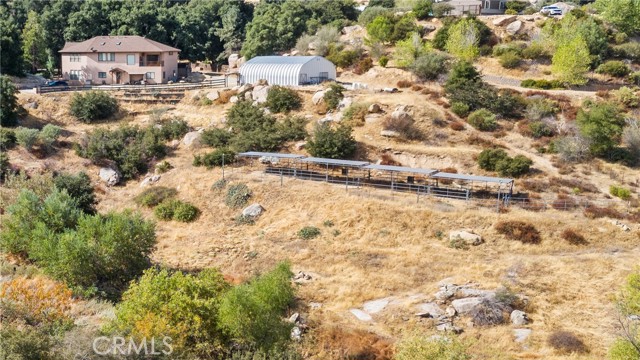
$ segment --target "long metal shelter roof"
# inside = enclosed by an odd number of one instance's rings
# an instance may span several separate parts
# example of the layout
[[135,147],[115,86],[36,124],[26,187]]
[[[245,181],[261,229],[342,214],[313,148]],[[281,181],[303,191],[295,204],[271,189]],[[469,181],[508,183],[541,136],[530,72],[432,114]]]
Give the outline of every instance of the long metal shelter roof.
[[322,164],[335,165],[341,165],[355,167],[362,167],[369,164],[369,162],[363,161],[344,160],[336,159],[322,158],[310,157],[306,157],[299,160],[306,162]]
[[486,182],[503,184],[510,183],[514,181],[514,179],[500,178],[484,176],[478,176],[461,174],[451,173],[438,172],[430,176],[433,178],[438,178],[460,180],[471,181]]
[[381,170],[385,171],[398,172],[403,172],[414,173],[418,174],[431,175],[439,171],[432,169],[415,168],[398,166],[386,165],[371,164],[364,167],[364,168],[369,169]]
[[303,155],[293,154],[291,154],[275,153],[248,151],[250,152],[245,152],[237,154],[237,156],[242,157],[270,157],[279,158],[300,159],[305,157]]

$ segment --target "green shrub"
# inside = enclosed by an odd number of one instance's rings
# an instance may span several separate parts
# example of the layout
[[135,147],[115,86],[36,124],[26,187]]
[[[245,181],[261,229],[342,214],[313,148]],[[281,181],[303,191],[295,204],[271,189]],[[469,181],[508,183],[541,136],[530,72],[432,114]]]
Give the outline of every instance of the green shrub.
[[506,10],[505,11],[505,15],[516,15],[519,13],[516,10],[512,9],[508,9]]
[[6,75],[0,75],[0,127],[9,127],[17,125],[17,118],[20,107],[16,96],[17,90],[10,78]]
[[335,45],[331,44],[329,47],[329,52],[326,58],[337,66],[344,69],[348,68],[355,64],[359,60],[360,54],[355,50],[351,50],[345,49],[339,50]]
[[451,105],[451,111],[458,116],[463,118],[469,115],[470,109],[468,105],[460,102],[453,102]]
[[181,202],[175,199],[167,199],[155,207],[154,214],[158,219],[166,221],[173,219],[176,209]]
[[364,27],[365,27],[375,19],[379,16],[389,16],[393,15],[392,10],[384,7],[376,6],[372,6],[368,5],[360,14],[358,18],[358,22]]
[[193,166],[204,166],[208,168],[212,168],[217,166],[221,166],[224,164],[229,164],[233,162],[235,158],[235,153],[229,150],[223,149],[217,149],[212,152],[202,155],[194,155]]
[[636,72],[634,72],[629,75],[628,80],[634,85],[640,85],[640,71]]
[[615,44],[619,45],[627,42],[629,38],[627,34],[623,32],[618,32],[613,36],[614,38],[614,40]]
[[512,10],[517,14],[523,11],[528,7],[531,5],[528,2],[524,1],[510,1],[506,3],[506,7],[508,10]]
[[31,150],[38,140],[39,130],[21,127],[18,127],[15,131],[16,140],[18,144],[24,148],[29,151]]
[[328,110],[336,109],[339,103],[344,97],[343,93],[344,89],[340,84],[332,83],[329,88],[325,93],[324,98],[324,102],[326,103]]
[[248,187],[246,184],[241,183],[232,185],[228,188],[225,200],[226,205],[231,208],[239,208],[245,206],[248,202],[252,195],[252,191]]
[[134,198],[135,203],[141,206],[150,207],[154,207],[165,201],[174,197],[178,194],[176,189],[162,186],[154,186],[146,189]]
[[379,65],[385,68],[388,63],[389,59],[388,57],[383,55],[378,60]]
[[451,11],[455,9],[455,7],[445,2],[441,2],[433,4],[432,9],[433,16],[437,18],[441,18],[447,14]]
[[502,44],[494,46],[492,50],[492,55],[495,57],[500,57],[505,54],[510,53],[514,53],[517,55],[521,55],[522,51],[523,51],[522,47],[518,44],[514,43],[505,43],[507,44]]
[[229,146],[228,145],[232,137],[232,134],[228,130],[224,129],[215,128],[211,128],[203,131],[200,141],[204,144],[216,148]]
[[612,52],[615,57],[628,59],[632,61],[637,63],[640,59],[640,44],[634,40],[630,42],[618,45],[612,47]]
[[440,338],[436,339],[425,336],[411,336],[403,338],[396,346],[396,352],[394,358],[396,360],[418,360],[422,359],[437,360],[468,360],[472,358],[467,352],[468,345],[464,344],[454,337]]
[[357,143],[352,135],[352,128],[345,126],[339,126],[334,129],[327,123],[317,126],[312,137],[307,144],[307,149],[312,156],[319,157],[337,159],[343,159],[351,157],[355,152],[357,148]]
[[176,208],[174,209],[173,220],[184,222],[191,222],[197,219],[200,213],[199,209],[193,205],[189,203],[184,202],[180,202]]
[[262,108],[255,106],[249,101],[240,101],[232,106],[227,115],[228,122],[228,126],[232,129],[228,144],[230,149],[235,152],[254,151],[273,151],[278,149],[282,143],[282,139],[278,133],[277,124],[275,117],[265,114]]
[[5,180],[11,169],[8,155],[6,152],[2,151],[1,153],[0,151],[0,182]]
[[188,124],[184,119],[177,117],[173,117],[173,118],[158,122],[157,124],[161,126],[160,130],[161,136],[164,140],[171,140],[180,139],[191,130]]
[[274,85],[270,88],[267,94],[267,97],[265,105],[271,111],[275,113],[280,113],[282,112],[287,113],[292,110],[299,110],[302,104],[302,99],[298,93],[294,90],[286,87]]
[[502,160],[497,163],[495,169],[501,176],[514,177],[518,177],[523,175],[529,172],[530,167],[533,163],[533,161],[523,155],[517,155],[513,158],[506,158]]
[[0,127],[0,151],[7,150],[13,147],[16,143],[16,136],[14,131],[10,129],[2,127]]
[[306,226],[299,230],[297,234],[301,239],[308,240],[312,239],[320,235],[321,234],[320,230],[316,227],[310,226]]
[[31,326],[24,326],[19,328],[16,326],[3,326],[0,330],[0,358],[10,360],[52,360],[56,358],[54,355],[54,346],[56,342],[53,336],[43,329]]
[[637,108],[640,104],[640,99],[637,94],[635,90],[625,86],[615,90],[611,91],[611,94],[615,102],[625,107],[630,108]]
[[603,74],[615,77],[623,77],[627,76],[630,72],[629,68],[624,62],[616,60],[610,60],[597,67],[596,73]]
[[555,115],[559,110],[556,102],[545,98],[538,97],[528,100],[526,111],[526,117],[531,120],[540,120],[547,117]]
[[245,348],[261,349],[266,350],[285,345],[289,340],[293,324],[283,321],[283,316],[285,312],[293,302],[295,293],[291,280],[292,275],[289,264],[281,263],[273,270],[262,275],[247,283],[239,285],[224,293],[220,301],[219,310],[219,328],[231,337],[234,342]]
[[528,126],[532,137],[535,138],[550,137],[554,135],[553,129],[551,129],[548,124],[542,121],[532,121],[534,122],[530,122]]
[[219,179],[214,182],[211,188],[213,190],[222,190],[227,186],[228,182],[226,179]]
[[173,168],[173,165],[169,162],[165,160],[161,162],[156,164],[155,168],[157,172],[161,174],[164,173],[165,173]]
[[500,149],[486,149],[479,154],[477,159],[479,167],[482,169],[490,171],[495,171],[497,163],[501,161],[508,158],[507,154],[504,150]]
[[342,118],[342,122],[346,125],[352,127],[365,125],[365,117],[368,113],[369,104],[365,103],[354,103],[345,109]]
[[276,124],[276,131],[280,140],[283,141],[297,141],[304,140],[308,135],[306,129],[307,121],[304,117],[298,116],[287,116],[281,121]]
[[429,0],[417,0],[414,4],[412,9],[413,13],[417,19],[421,20],[425,20],[429,17],[432,10],[433,1]]
[[444,54],[434,51],[418,56],[411,66],[411,70],[420,80],[431,80],[436,79],[440,75],[446,73],[448,57]]
[[498,125],[496,121],[496,116],[487,109],[479,109],[469,114],[467,121],[471,125],[475,128],[482,131],[493,131],[497,129]]
[[[212,355],[211,349],[219,350],[226,338],[219,326],[218,317],[220,299],[231,287],[216,269],[206,269],[196,274],[191,274],[163,269],[151,268],[132,284],[122,297],[122,301],[116,306],[114,319],[105,330],[109,333],[126,333],[136,338],[145,336],[160,339],[168,335],[172,340],[172,358],[208,358]],[[155,350],[160,352],[164,344],[157,340]]]
[[166,153],[166,147],[159,129],[152,126],[142,129],[130,126],[123,126],[114,130],[99,128],[90,133],[81,143],[76,146],[76,152],[81,156],[89,159],[96,163],[107,161],[115,163],[125,179],[133,179],[139,175],[147,172],[150,162],[163,157]]
[[637,348],[633,343],[627,340],[622,338],[618,338],[613,344],[610,348],[608,354],[608,358],[612,360],[621,360],[636,359],[640,356],[640,352]]
[[623,200],[629,200],[631,197],[631,191],[628,189],[615,185],[611,185],[609,189],[610,194],[619,198]]
[[513,69],[518,67],[521,63],[522,59],[519,55],[513,52],[508,52],[502,55],[501,54],[499,61],[502,67],[509,69]]
[[521,51],[521,56],[525,59],[537,60],[541,59],[545,59],[550,57],[550,55],[543,44],[539,42],[532,43]]
[[588,139],[590,144],[589,148],[592,154],[598,156],[607,156],[611,157],[621,137],[625,123],[624,117],[619,108],[616,104],[604,102],[585,104],[578,112],[576,120],[581,135]]
[[71,99],[70,108],[71,115],[86,123],[90,123],[94,121],[106,119],[116,114],[119,108],[117,100],[105,91],[89,91],[84,93],[80,92],[74,93]]
[[48,149],[53,145],[59,136],[61,132],[61,128],[55,125],[47,124],[42,129],[38,134],[38,138],[42,146]]
[[546,90],[557,89],[562,89],[566,86],[561,82],[557,80],[552,80],[538,79],[540,80],[532,79],[526,79],[521,82],[521,86],[527,88],[542,89]]
[[97,200],[95,196],[94,190],[89,177],[85,172],[80,172],[76,175],[63,173],[53,178],[54,187],[60,190],[65,190],[70,196],[76,200],[79,208],[84,212],[88,214],[93,214],[96,212],[95,205],[97,204]]

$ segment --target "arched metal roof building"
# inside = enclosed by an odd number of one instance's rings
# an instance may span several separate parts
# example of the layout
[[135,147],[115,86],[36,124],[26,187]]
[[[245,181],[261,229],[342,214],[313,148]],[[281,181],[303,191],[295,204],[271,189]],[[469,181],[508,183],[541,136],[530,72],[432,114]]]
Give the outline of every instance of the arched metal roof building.
[[241,84],[254,83],[264,79],[271,85],[296,85],[315,84],[327,80],[335,80],[336,76],[336,68],[334,64],[322,57],[318,56],[259,56],[253,58],[242,65],[239,70]]

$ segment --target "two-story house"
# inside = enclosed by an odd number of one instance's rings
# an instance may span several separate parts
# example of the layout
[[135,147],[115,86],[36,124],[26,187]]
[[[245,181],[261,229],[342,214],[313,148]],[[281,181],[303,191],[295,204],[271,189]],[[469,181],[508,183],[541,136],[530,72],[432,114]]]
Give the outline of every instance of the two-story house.
[[150,84],[165,83],[171,80],[176,82],[178,74],[178,59],[179,49],[139,36],[100,36],[81,42],[67,42],[60,52],[62,57],[62,72],[64,79],[83,84],[89,82],[96,85],[105,84],[136,84],[144,82]]

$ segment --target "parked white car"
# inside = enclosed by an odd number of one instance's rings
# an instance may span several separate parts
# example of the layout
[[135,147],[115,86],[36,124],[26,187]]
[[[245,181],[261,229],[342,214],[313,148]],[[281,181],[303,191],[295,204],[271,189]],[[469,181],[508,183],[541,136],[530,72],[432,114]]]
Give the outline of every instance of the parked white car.
[[556,6],[544,6],[539,12],[550,16],[560,15],[564,14],[563,13],[562,9]]

